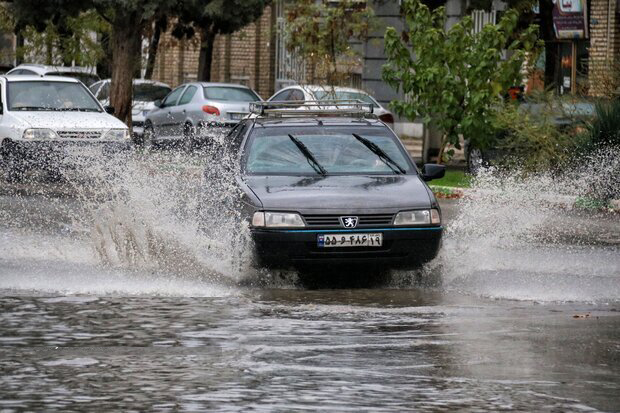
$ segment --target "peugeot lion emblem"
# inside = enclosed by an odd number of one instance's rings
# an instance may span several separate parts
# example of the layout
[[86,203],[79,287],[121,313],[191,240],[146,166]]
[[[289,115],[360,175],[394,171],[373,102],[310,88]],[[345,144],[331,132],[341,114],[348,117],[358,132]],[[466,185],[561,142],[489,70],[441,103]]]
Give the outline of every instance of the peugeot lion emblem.
[[354,216],[342,216],[344,217],[340,217],[340,219],[341,223],[344,228],[354,228],[357,226],[358,222],[358,217]]

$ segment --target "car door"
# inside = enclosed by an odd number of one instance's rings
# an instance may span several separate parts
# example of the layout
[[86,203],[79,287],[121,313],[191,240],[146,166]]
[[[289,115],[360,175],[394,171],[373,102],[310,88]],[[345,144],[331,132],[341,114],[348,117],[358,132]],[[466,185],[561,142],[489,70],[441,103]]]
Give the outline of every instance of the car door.
[[[186,88],[180,98],[176,106],[171,107],[171,115],[175,124],[175,133],[181,136],[184,132],[184,127],[186,122],[191,116],[191,102],[198,89],[196,85],[189,84]],[[194,126],[197,124],[193,120],[189,122]]]
[[180,97],[186,86],[187,85],[182,85],[170,92],[162,102],[160,107],[152,112],[149,116],[156,136],[172,136],[174,133],[174,119],[171,113],[172,108],[176,105]]

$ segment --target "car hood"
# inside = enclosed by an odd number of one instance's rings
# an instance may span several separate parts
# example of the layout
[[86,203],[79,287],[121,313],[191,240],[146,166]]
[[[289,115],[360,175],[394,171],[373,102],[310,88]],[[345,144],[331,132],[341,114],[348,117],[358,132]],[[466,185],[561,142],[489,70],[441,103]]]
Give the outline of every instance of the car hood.
[[97,129],[126,128],[125,124],[111,115],[101,112],[69,112],[47,111],[26,111],[22,112],[12,111],[12,115],[29,124],[30,127],[37,128],[47,128],[55,130],[72,129]]
[[248,186],[260,200],[264,209],[290,210],[329,209],[348,210],[430,208],[431,201],[425,184],[420,179],[418,175],[368,176],[246,176],[244,180]]

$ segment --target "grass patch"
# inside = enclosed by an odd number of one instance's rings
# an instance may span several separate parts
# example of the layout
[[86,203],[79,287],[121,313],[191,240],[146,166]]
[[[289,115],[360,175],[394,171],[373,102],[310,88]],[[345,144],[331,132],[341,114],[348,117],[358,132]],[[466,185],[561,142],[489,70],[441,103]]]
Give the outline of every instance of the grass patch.
[[445,175],[443,178],[431,181],[430,185],[436,186],[459,187],[465,188],[469,188],[471,184],[472,176],[469,174],[461,170],[457,170],[447,169]]

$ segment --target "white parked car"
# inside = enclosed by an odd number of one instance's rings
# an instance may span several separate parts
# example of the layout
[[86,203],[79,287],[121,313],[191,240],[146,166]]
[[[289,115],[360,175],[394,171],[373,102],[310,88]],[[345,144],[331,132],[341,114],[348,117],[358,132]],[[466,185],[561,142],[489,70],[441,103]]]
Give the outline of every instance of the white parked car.
[[[144,124],[146,115],[156,107],[154,102],[164,98],[172,90],[167,84],[155,81],[142,79],[133,79],[133,86],[132,121],[132,131],[137,140],[141,142],[144,132]],[[109,105],[110,87],[110,79],[106,79],[93,84],[89,88],[95,96],[104,106]]]
[[6,73],[8,75],[27,75],[50,76],[61,76],[70,77],[79,80],[87,86],[89,86],[100,80],[99,76],[93,72],[93,69],[77,66],[59,66],[36,64],[21,64]]
[[46,77],[21,75],[17,76],[6,76],[0,76],[0,160],[7,179],[18,180],[30,169],[44,170],[53,174],[58,172],[57,164],[67,158],[86,151],[91,156],[100,157],[129,148],[130,138],[127,125],[105,111],[113,111],[112,108],[104,108],[81,82],[71,78],[52,76]]
[[373,113],[377,118],[385,123],[393,130],[394,124],[394,117],[392,113],[381,105],[376,99],[364,91],[357,89],[337,86],[333,87],[329,86],[309,85],[293,85],[282,89],[275,93],[268,101],[286,102],[305,101],[342,100],[358,100],[373,106]]

